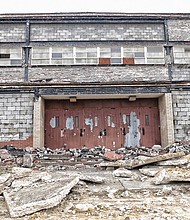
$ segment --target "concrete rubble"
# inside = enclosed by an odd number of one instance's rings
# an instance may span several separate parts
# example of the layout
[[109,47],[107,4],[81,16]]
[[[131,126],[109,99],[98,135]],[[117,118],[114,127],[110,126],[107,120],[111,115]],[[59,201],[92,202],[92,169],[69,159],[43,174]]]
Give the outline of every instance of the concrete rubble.
[[[63,202],[67,204],[67,198],[74,193],[77,188],[80,196],[81,190],[85,193],[90,192],[96,194],[98,189],[102,189],[111,200],[115,200],[118,192],[123,191],[120,196],[129,199],[132,190],[159,190],[158,195],[169,195],[173,193],[173,186],[179,187],[178,183],[183,184],[184,188],[190,180],[190,146],[186,144],[175,143],[163,149],[157,144],[150,149],[143,147],[136,149],[126,149],[122,148],[115,151],[111,151],[102,147],[98,147],[91,149],[84,148],[79,150],[75,149],[58,149],[54,150],[48,149],[43,150],[30,148],[31,149],[18,149],[11,146],[0,149],[1,166],[5,168],[5,172],[0,174],[0,192],[4,199],[11,218],[16,218],[28,215],[51,208],[56,207]],[[98,204],[89,198],[89,202],[68,204],[65,209],[69,213],[87,213],[95,212],[100,209]],[[119,210],[126,214],[126,207],[120,207]],[[110,173],[109,180],[106,175]],[[9,165],[11,169],[7,169]],[[79,200],[79,198],[74,199]]]

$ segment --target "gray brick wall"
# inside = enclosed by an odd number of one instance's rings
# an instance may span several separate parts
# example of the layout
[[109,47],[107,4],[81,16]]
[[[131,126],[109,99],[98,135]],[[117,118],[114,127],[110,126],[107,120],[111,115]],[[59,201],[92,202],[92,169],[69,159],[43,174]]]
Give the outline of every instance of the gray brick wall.
[[91,66],[91,67],[87,66],[81,67],[64,67],[38,68],[34,68],[30,69],[30,81],[42,80],[49,79],[51,83],[72,82],[116,82],[139,81],[168,81],[167,67],[163,66],[147,66],[143,65],[141,66],[117,66],[113,67],[109,66],[105,67],[95,67]]
[[169,35],[169,40],[172,41],[189,41],[190,39],[190,20],[170,20],[168,21]]
[[23,24],[17,24],[13,23],[15,24],[0,24],[0,42],[24,42],[25,40],[25,25]]
[[1,107],[0,116],[0,142],[15,140],[20,140],[25,139],[31,136],[32,135],[33,119],[33,94],[17,94],[11,93],[13,94],[1,94],[0,97],[0,109]]
[[98,40],[156,40],[164,40],[164,34],[163,25],[159,24],[31,24],[31,41],[69,41]]
[[177,66],[178,65],[172,67],[172,77],[173,81],[189,81],[190,79],[190,68],[187,67],[187,65],[179,65]]
[[186,140],[190,139],[190,91],[172,91],[173,105],[174,123],[174,131],[175,139],[176,141],[181,140]]
[[24,76],[23,69],[21,68],[0,68],[0,83],[10,83],[19,82],[23,82],[24,77],[22,76]]

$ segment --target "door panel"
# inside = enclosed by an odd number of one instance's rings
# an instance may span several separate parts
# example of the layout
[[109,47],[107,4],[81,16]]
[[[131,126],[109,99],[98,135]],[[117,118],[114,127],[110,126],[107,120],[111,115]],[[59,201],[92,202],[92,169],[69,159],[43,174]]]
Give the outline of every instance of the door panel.
[[63,121],[62,116],[62,111],[58,110],[53,110],[55,111],[50,110],[46,110],[45,129],[45,145],[46,147],[54,149],[63,147],[63,146],[60,140],[61,134],[60,130],[62,121]]
[[123,147],[136,147],[143,146],[150,147],[156,144],[160,144],[159,113],[157,103],[154,99],[144,99],[133,102],[129,102],[125,100],[80,100],[76,103],[72,104],[67,101],[62,101],[58,100],[48,101],[47,108],[45,114],[45,143],[47,147],[54,148],[81,148],[85,146],[89,148],[96,146],[104,146],[110,149],[115,149]]

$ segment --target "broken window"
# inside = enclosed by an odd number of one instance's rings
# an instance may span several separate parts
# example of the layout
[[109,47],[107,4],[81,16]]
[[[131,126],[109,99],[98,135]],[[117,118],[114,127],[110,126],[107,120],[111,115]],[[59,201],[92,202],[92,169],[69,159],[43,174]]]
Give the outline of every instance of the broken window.
[[22,49],[20,48],[6,49],[2,48],[4,49],[0,49],[0,66],[20,66],[22,63]]

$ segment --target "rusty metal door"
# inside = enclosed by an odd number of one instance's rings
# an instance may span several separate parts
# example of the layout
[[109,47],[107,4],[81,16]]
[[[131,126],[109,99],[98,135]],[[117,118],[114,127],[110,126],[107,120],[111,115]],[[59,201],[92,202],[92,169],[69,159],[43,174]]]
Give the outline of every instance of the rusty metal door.
[[141,99],[134,102],[130,102],[126,100],[95,100],[91,101],[87,100],[81,100],[76,103],[70,103],[67,101],[62,101],[58,100],[48,101],[45,117],[45,143],[47,147],[54,148],[80,148],[84,146],[89,148],[100,145],[112,149],[116,149],[122,147],[134,147],[143,146],[150,147],[156,144],[160,144],[159,115],[158,106],[155,99]]
[[102,126],[102,130],[105,137],[105,139],[106,147],[110,149],[115,149],[120,148],[121,144],[120,132],[119,115],[119,110],[118,112],[117,108],[104,108],[103,111],[103,118],[104,118]]
[[50,110],[46,110],[46,113],[45,118],[46,116],[45,123],[45,146],[49,148],[55,149],[58,148],[62,148],[63,146],[60,139],[61,133],[61,123],[63,120],[62,115],[63,117],[62,110],[53,110],[55,111]]
[[142,107],[140,110],[140,123],[141,139],[141,143],[140,141],[141,146],[151,147],[155,144],[160,144],[161,141],[160,136],[160,130],[159,113],[158,108],[154,107]]
[[122,142],[121,143],[121,147],[139,147],[140,145],[140,127],[139,129],[140,123],[139,116],[139,112],[138,108],[125,108],[120,110],[120,126],[121,138]]
[[61,123],[61,142],[64,144],[62,144],[66,149],[71,148],[80,148],[82,141],[83,134],[83,130],[80,128],[83,128],[82,124],[83,118],[83,112],[76,109],[64,109],[63,112],[63,119]]

